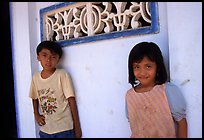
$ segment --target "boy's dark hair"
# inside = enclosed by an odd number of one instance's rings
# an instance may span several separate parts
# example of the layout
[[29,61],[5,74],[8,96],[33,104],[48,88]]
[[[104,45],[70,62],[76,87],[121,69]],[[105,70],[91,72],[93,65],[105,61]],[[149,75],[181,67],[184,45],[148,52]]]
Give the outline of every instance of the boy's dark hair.
[[52,51],[58,54],[60,59],[62,55],[62,48],[57,42],[51,41],[42,41],[37,47],[36,52],[38,56],[39,54],[39,52],[44,48],[45,48],[51,51],[52,53]]
[[128,63],[129,75],[129,82],[132,86],[133,88],[136,83],[135,84],[135,79],[136,81],[133,71],[133,63],[135,62],[139,62],[145,57],[143,56],[147,56],[151,61],[156,62],[157,67],[155,80],[156,84],[160,85],[161,84],[165,83],[167,80],[167,72],[164,63],[162,54],[160,48],[155,43],[151,42],[141,42],[134,46],[130,52],[129,57]]

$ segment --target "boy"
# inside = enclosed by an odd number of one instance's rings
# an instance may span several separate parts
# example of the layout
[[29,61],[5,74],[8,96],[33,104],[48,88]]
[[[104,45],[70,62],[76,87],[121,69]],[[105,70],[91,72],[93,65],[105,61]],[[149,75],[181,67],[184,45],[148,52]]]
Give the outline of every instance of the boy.
[[[32,79],[29,96],[32,99],[35,119],[40,126],[40,130],[39,134],[41,138],[71,138],[75,137],[77,138],[81,138],[82,134],[78,114],[77,107],[75,99],[73,87],[71,82],[71,78],[69,74],[64,71],[66,70],[60,69],[55,68],[59,62],[62,55],[62,48],[56,42],[52,41],[43,41],[38,45],[36,50],[37,54],[37,58],[40,62],[43,69],[41,72],[36,72]],[[40,107],[42,114],[39,113],[38,107]]]

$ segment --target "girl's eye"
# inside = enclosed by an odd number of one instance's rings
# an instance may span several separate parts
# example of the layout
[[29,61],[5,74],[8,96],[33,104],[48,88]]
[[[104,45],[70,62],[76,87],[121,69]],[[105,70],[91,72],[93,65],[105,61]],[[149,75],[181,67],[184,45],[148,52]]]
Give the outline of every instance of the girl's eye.
[[135,65],[133,65],[133,69],[139,69],[139,66]]

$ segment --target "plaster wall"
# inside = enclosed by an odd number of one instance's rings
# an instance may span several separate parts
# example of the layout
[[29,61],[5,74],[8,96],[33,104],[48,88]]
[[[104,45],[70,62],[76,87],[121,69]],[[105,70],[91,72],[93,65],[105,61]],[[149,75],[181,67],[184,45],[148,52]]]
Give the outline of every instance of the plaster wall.
[[[86,43],[63,47],[64,55],[58,67],[63,68],[71,74],[75,90],[80,120],[84,138],[124,138],[130,136],[130,132],[129,123],[125,114],[125,92],[132,87],[128,84],[127,69],[127,65],[128,55],[133,46],[139,42],[144,41],[152,41],[158,44],[162,50],[167,68],[170,72],[170,79],[180,85],[183,93],[187,101],[188,109],[189,137],[202,137],[202,116],[201,112],[202,108],[202,92],[201,65],[202,25],[202,12],[201,7],[202,3],[174,3],[158,2],[160,30],[159,34],[152,34],[136,36],[132,36],[121,38]],[[28,96],[30,83],[33,73],[41,68],[36,58],[35,50],[40,41],[40,32],[39,9],[47,7],[59,2],[11,2],[12,31],[13,37],[12,41],[14,62],[13,63],[15,79],[15,89],[18,129],[18,134],[20,138],[31,137],[38,137],[38,128],[34,120],[31,100]],[[189,63],[193,64],[194,69],[188,65]],[[191,81],[182,84],[186,79]],[[189,17],[193,20],[189,23]],[[188,15],[184,13],[188,11]],[[178,6],[180,8],[174,8]],[[185,9],[190,8],[190,10]]]

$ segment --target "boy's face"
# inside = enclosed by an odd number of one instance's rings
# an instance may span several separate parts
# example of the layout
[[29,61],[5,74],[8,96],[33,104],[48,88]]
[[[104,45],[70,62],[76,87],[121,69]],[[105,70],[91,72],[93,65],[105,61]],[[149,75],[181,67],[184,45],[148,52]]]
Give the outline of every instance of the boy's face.
[[54,52],[52,52],[49,50],[45,48],[43,48],[39,53],[38,57],[37,57],[41,64],[44,70],[51,70],[55,69],[55,68],[59,61],[60,60],[59,55]]

